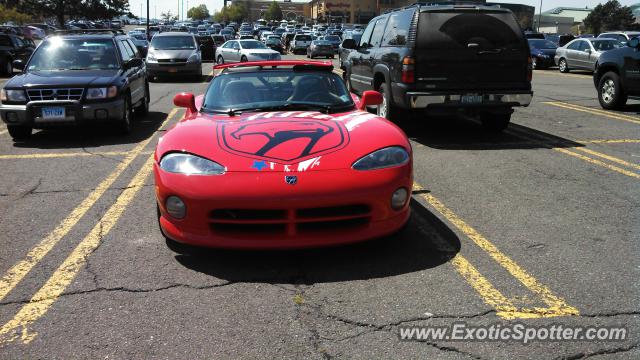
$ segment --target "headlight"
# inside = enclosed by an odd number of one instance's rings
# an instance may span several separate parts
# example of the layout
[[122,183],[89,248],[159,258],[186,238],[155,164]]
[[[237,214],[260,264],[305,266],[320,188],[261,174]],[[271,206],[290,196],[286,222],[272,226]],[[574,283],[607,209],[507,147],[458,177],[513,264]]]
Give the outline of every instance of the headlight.
[[99,99],[114,98],[117,94],[117,87],[115,86],[111,86],[107,88],[90,88],[88,89],[86,99],[90,100]]
[[0,101],[21,102],[25,102],[26,100],[26,96],[24,91],[22,90],[8,90],[2,89],[0,93]]
[[189,175],[220,175],[225,173],[226,169],[221,165],[213,161],[194,155],[183,153],[170,153],[162,158],[160,162],[160,167],[167,172]]
[[402,147],[394,146],[378,150],[360,159],[353,164],[352,168],[356,170],[370,170],[386,168],[404,165],[409,161],[409,154]]
[[194,53],[189,57],[187,61],[190,62],[196,62],[200,61],[200,57],[198,53]]

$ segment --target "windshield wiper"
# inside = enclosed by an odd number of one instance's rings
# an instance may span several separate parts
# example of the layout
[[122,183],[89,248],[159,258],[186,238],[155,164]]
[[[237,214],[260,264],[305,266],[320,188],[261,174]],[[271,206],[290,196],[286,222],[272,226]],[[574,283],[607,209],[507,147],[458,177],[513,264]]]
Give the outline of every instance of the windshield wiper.
[[263,107],[253,107],[247,108],[229,109],[221,112],[233,117],[244,112],[250,111],[253,112],[276,111],[283,110],[317,110],[322,112],[326,114],[329,114],[333,108],[331,105],[308,104],[304,103],[288,103],[279,105]]

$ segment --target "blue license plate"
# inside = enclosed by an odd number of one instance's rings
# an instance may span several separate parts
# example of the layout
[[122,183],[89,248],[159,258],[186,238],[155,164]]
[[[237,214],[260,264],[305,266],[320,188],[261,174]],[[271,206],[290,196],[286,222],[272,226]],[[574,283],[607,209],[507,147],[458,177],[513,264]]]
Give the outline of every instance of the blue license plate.
[[483,102],[483,96],[481,95],[463,95],[461,98],[461,103],[466,104],[478,104]]
[[64,107],[43,107],[42,110],[42,118],[46,120],[61,120],[65,119],[66,116]]

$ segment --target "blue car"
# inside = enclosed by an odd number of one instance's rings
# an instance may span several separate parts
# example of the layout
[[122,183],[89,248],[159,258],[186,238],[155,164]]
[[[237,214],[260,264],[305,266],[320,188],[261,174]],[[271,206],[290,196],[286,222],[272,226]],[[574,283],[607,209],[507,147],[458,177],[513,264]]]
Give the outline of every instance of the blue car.
[[534,69],[542,69],[551,67],[555,65],[554,58],[556,53],[557,45],[551,41],[544,39],[528,39],[530,49],[530,53],[532,60],[532,65]]

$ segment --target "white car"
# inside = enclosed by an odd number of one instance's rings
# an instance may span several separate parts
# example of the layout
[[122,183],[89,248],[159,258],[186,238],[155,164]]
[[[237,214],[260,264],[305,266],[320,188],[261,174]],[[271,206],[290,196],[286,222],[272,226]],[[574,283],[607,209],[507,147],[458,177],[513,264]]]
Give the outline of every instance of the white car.
[[253,61],[267,61],[265,60],[277,61],[281,60],[281,54],[265,46],[262,42],[255,40],[231,40],[216,49],[216,61],[218,64]]
[[260,42],[261,40],[264,44],[269,37],[270,36],[275,34],[272,32],[266,31],[262,32],[262,33],[260,37]]

